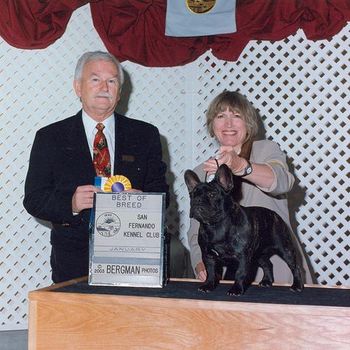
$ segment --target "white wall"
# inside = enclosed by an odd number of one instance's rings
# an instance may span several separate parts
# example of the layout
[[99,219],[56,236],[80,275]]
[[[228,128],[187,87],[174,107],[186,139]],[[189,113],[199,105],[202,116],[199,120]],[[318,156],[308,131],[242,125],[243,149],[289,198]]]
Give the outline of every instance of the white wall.
[[[306,39],[301,31],[281,42],[250,42],[237,62],[219,61],[208,52],[193,63],[176,68],[147,68],[128,62],[122,63],[128,76],[124,91],[125,98],[118,109],[128,116],[149,121],[159,127],[163,141],[165,158],[169,165],[168,178],[173,190],[172,203],[168,213],[168,226],[173,233],[179,233],[185,244],[188,221],[188,196],[183,180],[183,172],[212,155],[215,145],[204,130],[204,114],[209,101],[225,88],[240,89],[260,111],[263,118],[267,136],[278,142],[290,158],[298,183],[291,196],[292,221],[316,272],[319,283],[330,285],[349,285],[349,232],[347,227],[349,195],[346,190],[348,186],[348,141],[350,53],[344,49],[350,46],[350,24],[330,41],[312,42]],[[27,296],[29,291],[51,284],[49,261],[50,248],[48,227],[27,214],[22,205],[24,181],[27,169],[29,154],[35,133],[40,127],[76,113],[81,106],[72,89],[72,80],[76,60],[86,50],[106,49],[92,26],[89,5],[75,11],[62,38],[45,50],[22,50],[11,47],[0,38],[0,276],[0,329],[18,329],[27,327]]]

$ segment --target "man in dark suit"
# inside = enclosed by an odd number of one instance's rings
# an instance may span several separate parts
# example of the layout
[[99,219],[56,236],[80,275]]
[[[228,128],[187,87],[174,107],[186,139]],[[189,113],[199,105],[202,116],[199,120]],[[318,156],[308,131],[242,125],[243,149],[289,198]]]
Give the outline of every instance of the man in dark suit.
[[74,79],[74,89],[82,104],[82,109],[74,116],[44,127],[37,132],[31,152],[28,172],[25,185],[24,207],[32,216],[52,222],[51,241],[52,248],[51,255],[52,279],[55,283],[87,275],[89,254],[89,235],[88,228],[94,193],[99,190],[93,185],[96,172],[92,160],[97,123],[103,123],[109,151],[112,175],[123,175],[129,179],[132,185],[131,191],[158,192],[166,193],[168,199],[168,186],[165,179],[166,166],[162,160],[162,151],[158,129],[150,124],[123,116],[114,112],[119,100],[123,77],[122,67],[115,57],[106,52],[86,52],[78,61]]

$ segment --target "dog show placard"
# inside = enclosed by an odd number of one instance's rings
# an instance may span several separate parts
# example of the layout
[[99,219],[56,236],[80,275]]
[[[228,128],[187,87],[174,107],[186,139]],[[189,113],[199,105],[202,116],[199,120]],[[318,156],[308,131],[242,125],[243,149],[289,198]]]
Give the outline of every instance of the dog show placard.
[[90,238],[89,285],[95,285],[153,287],[163,287],[165,282],[165,247],[164,226],[165,194],[153,193],[134,193],[130,192],[110,193],[100,192],[95,194],[95,198],[90,225]]

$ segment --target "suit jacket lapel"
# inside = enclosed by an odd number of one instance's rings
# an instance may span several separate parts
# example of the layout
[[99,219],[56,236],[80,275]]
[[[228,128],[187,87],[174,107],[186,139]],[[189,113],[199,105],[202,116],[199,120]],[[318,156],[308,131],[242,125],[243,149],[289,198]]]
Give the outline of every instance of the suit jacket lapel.
[[119,174],[118,171],[118,165],[120,164],[122,156],[122,149],[123,147],[125,134],[123,130],[124,124],[122,118],[122,116],[117,114],[118,113],[114,113],[115,121],[115,147],[114,170],[113,174]]
[[95,172],[93,165],[88,143],[86,137],[84,126],[82,120],[82,113],[80,110],[74,118],[72,118],[72,123],[70,127],[67,131],[66,135],[64,135],[64,149],[68,156],[80,163],[82,168],[88,177],[94,176]]

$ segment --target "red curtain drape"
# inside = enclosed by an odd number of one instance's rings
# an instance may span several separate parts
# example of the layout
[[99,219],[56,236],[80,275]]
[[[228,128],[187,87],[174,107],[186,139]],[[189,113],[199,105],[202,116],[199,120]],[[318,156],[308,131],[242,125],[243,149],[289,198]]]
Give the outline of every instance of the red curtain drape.
[[0,36],[12,46],[24,49],[31,49],[46,48],[62,36],[65,31],[72,13],[79,7],[92,1],[84,0],[0,0]]
[[168,37],[164,35],[165,29],[166,0],[4,0],[0,0],[0,35],[11,45],[23,49],[45,48],[62,36],[73,11],[86,3],[90,3],[93,22],[95,28],[108,50],[122,61],[127,60],[151,67],[161,67],[182,65],[193,61],[210,48],[217,58],[232,61],[237,60],[241,52],[250,40],[280,40],[302,29],[309,40],[329,39],[343,28],[350,19],[350,0],[237,0],[236,18],[237,24],[237,32],[232,34],[187,38]]

